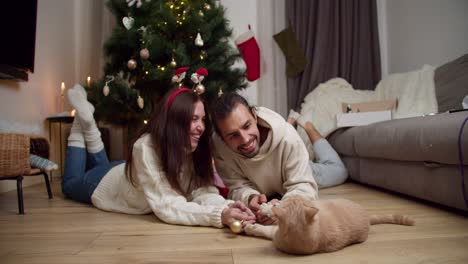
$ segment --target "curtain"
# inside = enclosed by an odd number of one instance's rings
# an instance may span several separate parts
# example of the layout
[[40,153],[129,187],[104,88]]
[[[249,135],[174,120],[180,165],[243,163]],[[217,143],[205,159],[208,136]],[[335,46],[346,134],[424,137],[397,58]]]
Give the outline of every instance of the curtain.
[[321,83],[335,77],[345,78],[356,89],[373,90],[381,77],[380,55],[377,18],[377,9],[375,0],[291,0],[286,2],[286,17],[305,55],[307,62],[305,69],[299,77],[287,80],[287,88],[288,108],[299,110],[301,103],[305,96]]

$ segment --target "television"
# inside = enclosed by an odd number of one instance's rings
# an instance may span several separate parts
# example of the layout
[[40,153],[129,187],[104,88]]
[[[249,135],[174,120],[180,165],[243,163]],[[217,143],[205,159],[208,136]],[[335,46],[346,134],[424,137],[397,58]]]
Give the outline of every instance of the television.
[[0,79],[6,79],[20,81],[28,81],[28,73],[34,73],[35,44],[36,32],[37,6],[37,0],[10,0],[2,2],[1,6],[3,11],[0,17],[0,34],[1,38],[0,45]]

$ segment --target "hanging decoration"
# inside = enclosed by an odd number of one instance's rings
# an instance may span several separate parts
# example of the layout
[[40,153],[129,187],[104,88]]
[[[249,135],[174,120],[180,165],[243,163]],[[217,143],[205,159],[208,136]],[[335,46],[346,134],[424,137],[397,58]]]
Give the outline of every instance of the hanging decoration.
[[149,50],[146,48],[144,48],[140,50],[140,55],[141,59],[146,60],[149,58],[150,54],[149,55]]
[[132,27],[134,23],[134,18],[133,18],[129,16],[128,17],[124,17],[122,20],[124,27],[128,30],[130,30]]
[[177,64],[175,60],[173,56],[172,59],[170,63],[170,67],[174,68],[178,65]]
[[139,95],[138,94],[137,103],[140,109],[143,109],[144,107],[144,99]]
[[[128,5],[128,7],[130,7],[134,5],[136,2],[136,7],[139,8],[141,7],[143,3],[142,4],[142,0],[126,0],[126,1]],[[151,0],[146,0],[146,2],[148,2]]]
[[173,76],[171,81],[174,83],[181,83],[183,79],[184,79],[186,75],[186,71],[187,71],[191,68],[187,67],[183,67],[176,69],[174,72],[174,76]]
[[134,59],[130,59],[127,64],[127,67],[131,70],[132,70],[136,69],[137,65],[137,63]]
[[110,91],[110,89],[108,85],[111,81],[112,82],[115,78],[116,77],[109,75],[106,76],[107,82],[106,80],[105,85],[103,89],[103,94],[104,96],[108,96]]
[[205,86],[201,83],[204,78],[204,77],[208,75],[208,72],[206,68],[198,68],[196,72],[191,75],[191,79],[196,85],[194,89],[194,93],[195,92],[199,95],[203,94],[206,91]]
[[221,97],[223,94],[222,88],[220,85],[218,93],[218,97]]
[[198,31],[195,41],[195,45],[199,47],[202,47],[204,44],[203,40],[200,33]]

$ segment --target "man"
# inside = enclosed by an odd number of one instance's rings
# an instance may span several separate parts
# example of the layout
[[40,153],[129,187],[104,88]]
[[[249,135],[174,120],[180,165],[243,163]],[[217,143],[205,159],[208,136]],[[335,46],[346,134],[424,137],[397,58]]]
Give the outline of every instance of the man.
[[[309,163],[309,157],[306,147],[294,128],[278,114],[266,108],[260,107],[253,109],[243,97],[234,93],[226,93],[216,101],[212,110],[212,116],[216,132],[213,139],[214,147],[214,157],[216,168],[230,190],[229,195],[231,199],[241,201],[248,205],[257,215],[257,221],[264,224],[271,224],[273,219],[257,214],[261,204],[267,202],[267,198],[279,195],[283,197],[296,194],[312,199],[318,199],[317,184],[314,179]],[[271,203],[277,203],[278,199],[273,199]]]

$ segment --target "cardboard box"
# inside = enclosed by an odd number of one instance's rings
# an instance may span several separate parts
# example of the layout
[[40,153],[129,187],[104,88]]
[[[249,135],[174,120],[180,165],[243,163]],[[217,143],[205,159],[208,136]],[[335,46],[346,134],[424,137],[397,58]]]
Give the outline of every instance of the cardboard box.
[[[395,99],[391,99],[393,100],[372,101],[359,103],[342,103],[342,112],[345,113],[354,112],[352,113],[363,112],[372,112],[390,110],[395,109],[397,105],[397,100]],[[348,107],[349,109],[351,111],[348,111]]]
[[348,127],[368,125],[369,124],[382,121],[391,120],[391,113],[390,109],[385,111],[366,112],[352,113],[338,113],[336,117],[337,121],[337,127]]

